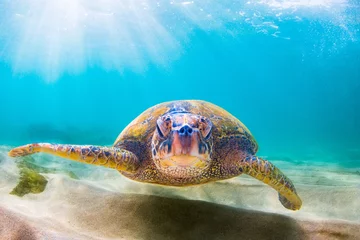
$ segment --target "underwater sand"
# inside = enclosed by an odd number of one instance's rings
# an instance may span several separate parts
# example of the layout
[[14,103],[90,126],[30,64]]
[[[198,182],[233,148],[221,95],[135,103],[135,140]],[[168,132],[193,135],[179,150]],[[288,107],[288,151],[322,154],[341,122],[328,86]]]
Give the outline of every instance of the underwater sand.
[[360,239],[360,172],[357,168],[347,169],[334,164],[315,162],[300,162],[272,161],[292,179],[303,202],[301,210],[295,212],[285,209],[278,200],[276,192],[262,183],[245,175],[225,181],[221,181],[204,185],[184,188],[165,187],[134,182],[123,177],[114,170],[80,164],[41,154],[33,158],[47,167],[70,170],[80,179],[70,178],[66,172],[52,173],[42,173],[48,181],[45,191],[39,194],[28,194],[22,197],[9,194],[16,185],[19,178],[19,170],[13,159],[7,157],[7,151],[11,148],[3,146],[0,150],[0,239]]

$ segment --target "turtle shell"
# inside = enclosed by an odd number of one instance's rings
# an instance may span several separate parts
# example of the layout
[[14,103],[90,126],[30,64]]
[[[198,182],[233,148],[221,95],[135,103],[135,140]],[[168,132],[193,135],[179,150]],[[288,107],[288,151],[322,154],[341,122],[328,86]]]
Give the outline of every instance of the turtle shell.
[[175,101],[162,103],[154,106],[146,110],[136,118],[123,130],[115,141],[114,146],[122,147],[131,151],[137,152],[137,155],[147,155],[151,153],[148,150],[151,143],[151,139],[156,127],[156,120],[162,115],[169,112],[188,112],[194,114],[201,115],[211,120],[213,124],[212,134],[214,141],[214,147],[217,148],[221,147],[221,144],[215,144],[221,141],[221,139],[231,137],[238,138],[243,142],[244,150],[251,154],[255,154],[258,148],[258,146],[255,139],[245,125],[228,112],[220,107],[208,102],[196,100],[182,100],[180,101]]

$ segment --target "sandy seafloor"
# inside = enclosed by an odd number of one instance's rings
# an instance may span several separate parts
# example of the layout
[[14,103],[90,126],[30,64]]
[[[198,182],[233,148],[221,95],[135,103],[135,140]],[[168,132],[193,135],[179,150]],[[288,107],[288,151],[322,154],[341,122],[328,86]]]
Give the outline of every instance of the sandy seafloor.
[[80,164],[39,153],[35,158],[38,162],[46,162],[48,167],[70,169],[78,176],[78,180],[71,178],[65,173],[50,173],[42,174],[49,180],[45,191],[39,194],[27,194],[23,198],[8,194],[19,180],[19,171],[13,159],[7,156],[8,147],[2,146],[0,152],[0,239],[360,239],[360,168],[345,168],[327,162],[273,161],[294,183],[303,201],[303,208],[295,212],[285,209],[278,200],[276,191],[256,180],[244,175],[228,180],[198,186],[181,188],[159,186],[134,182],[123,177],[114,170]]

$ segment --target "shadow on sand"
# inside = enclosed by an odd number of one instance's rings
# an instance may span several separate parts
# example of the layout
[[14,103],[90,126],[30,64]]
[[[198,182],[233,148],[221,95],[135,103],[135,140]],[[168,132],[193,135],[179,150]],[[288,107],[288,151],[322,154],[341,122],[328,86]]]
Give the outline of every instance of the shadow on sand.
[[280,215],[234,208],[216,204],[199,201],[194,201],[179,199],[172,199],[154,196],[136,195],[115,195],[110,196],[106,196],[100,201],[97,199],[89,199],[93,204],[84,204],[81,211],[79,211],[73,216],[77,223],[77,227],[85,228],[97,235],[111,237],[118,237],[128,239],[303,239],[304,233],[298,224],[291,218]]

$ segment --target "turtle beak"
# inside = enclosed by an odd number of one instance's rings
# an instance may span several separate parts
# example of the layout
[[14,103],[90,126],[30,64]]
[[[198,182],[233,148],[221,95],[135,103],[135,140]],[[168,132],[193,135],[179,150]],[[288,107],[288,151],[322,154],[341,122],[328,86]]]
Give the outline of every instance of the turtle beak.
[[162,121],[158,121],[158,126],[153,137],[152,153],[155,165],[164,173],[175,177],[189,177],[198,176],[210,166],[211,162],[211,154],[212,139],[207,137],[203,137],[203,132],[205,128],[201,125],[199,115],[181,114],[173,114],[171,125],[165,125],[166,122]]
[[201,141],[200,134],[198,130],[190,127],[186,124],[177,130],[172,131],[172,136],[167,143],[165,148],[162,148],[167,152],[162,156],[161,164],[168,166],[191,167],[202,167],[210,158],[210,156],[207,145]]
[[173,133],[173,139],[172,143],[173,155],[192,155],[191,153],[196,145],[198,145],[198,139],[197,135],[191,127],[187,125],[186,125],[181,128]]
[[209,152],[205,150],[209,148],[207,148],[205,143],[202,142],[198,130],[192,128],[188,126],[184,126],[178,130],[172,132],[171,137],[160,146],[159,153],[160,158],[155,159],[155,163],[162,172],[171,176],[184,178],[198,176],[210,166],[211,160]]

